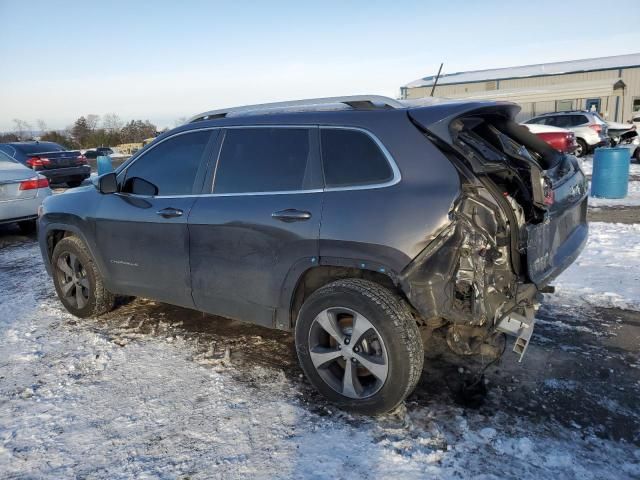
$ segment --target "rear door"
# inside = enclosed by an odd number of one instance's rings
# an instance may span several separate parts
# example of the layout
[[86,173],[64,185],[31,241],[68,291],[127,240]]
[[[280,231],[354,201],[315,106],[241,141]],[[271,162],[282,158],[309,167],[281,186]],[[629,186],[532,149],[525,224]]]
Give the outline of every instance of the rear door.
[[179,133],[160,142],[145,152],[118,175],[120,193],[102,196],[95,219],[96,241],[107,270],[107,275],[113,288],[119,293],[148,297],[174,304],[193,307],[189,273],[189,243],[187,220],[197,195],[201,190],[204,176],[217,130],[200,130]]
[[210,179],[211,194],[201,196],[194,205],[189,218],[191,275],[194,301],[198,309],[233,318],[274,327],[276,311],[285,279],[292,268],[305,269],[317,263],[320,221],[322,210],[322,188],[317,127],[277,127],[265,126],[228,128],[224,132],[215,170]]

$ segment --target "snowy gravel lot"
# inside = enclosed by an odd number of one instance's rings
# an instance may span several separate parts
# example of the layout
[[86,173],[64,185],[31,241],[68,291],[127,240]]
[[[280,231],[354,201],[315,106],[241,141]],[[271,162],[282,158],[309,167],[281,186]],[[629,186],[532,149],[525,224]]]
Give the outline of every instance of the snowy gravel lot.
[[335,410],[309,387],[297,366],[291,336],[142,299],[133,300],[101,319],[81,321],[68,314],[57,301],[51,282],[44,271],[35,239],[3,226],[0,235],[0,477],[5,478],[359,478],[528,479],[549,478],[640,478],[640,225],[594,223],[590,243],[578,262],[558,280],[559,293],[542,308],[533,341],[522,364],[510,353],[487,371],[488,393],[482,406],[466,406],[454,387],[465,376],[458,371],[467,366],[438,347],[437,338],[430,340],[422,382],[403,408],[393,414],[376,418],[354,416]]

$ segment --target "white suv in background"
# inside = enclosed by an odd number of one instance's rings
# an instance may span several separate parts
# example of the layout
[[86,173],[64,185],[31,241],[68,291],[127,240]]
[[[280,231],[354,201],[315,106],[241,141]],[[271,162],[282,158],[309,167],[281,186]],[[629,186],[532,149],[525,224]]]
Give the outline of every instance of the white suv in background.
[[583,156],[593,151],[596,147],[609,145],[608,126],[599,116],[591,112],[583,111],[568,111],[566,112],[557,112],[545,114],[535,117],[523,123],[526,124],[536,124],[547,125],[567,129],[574,132],[578,146],[574,154],[579,157]]

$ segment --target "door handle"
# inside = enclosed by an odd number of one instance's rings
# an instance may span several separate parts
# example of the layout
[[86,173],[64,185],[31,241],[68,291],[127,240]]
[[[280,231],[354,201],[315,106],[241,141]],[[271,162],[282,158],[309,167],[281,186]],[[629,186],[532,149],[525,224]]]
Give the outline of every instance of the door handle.
[[272,213],[272,218],[285,222],[290,223],[290,222],[303,221],[307,220],[311,218],[311,213],[307,211],[303,211],[295,209],[286,209],[278,211]]
[[183,211],[172,207],[168,207],[158,211],[156,213],[164,218],[172,218],[179,217],[183,215]]

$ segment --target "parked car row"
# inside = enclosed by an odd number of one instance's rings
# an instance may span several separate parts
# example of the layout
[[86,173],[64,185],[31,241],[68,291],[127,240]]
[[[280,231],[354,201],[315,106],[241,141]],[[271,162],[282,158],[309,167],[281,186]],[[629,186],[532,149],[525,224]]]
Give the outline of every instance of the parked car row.
[[557,112],[549,113],[537,116],[525,122],[525,125],[537,124],[557,127],[572,131],[576,137],[576,142],[578,146],[574,152],[576,156],[580,157],[589,154],[597,147],[609,145],[608,126],[600,117],[592,112],[582,111],[569,111],[565,112]]
[[55,142],[45,142],[31,141],[29,142],[16,142],[0,144],[0,150],[23,165],[46,177],[51,184],[65,184],[70,187],[77,187],[90,175],[91,169],[85,156],[77,150],[68,150]]
[[[632,157],[640,161],[640,148],[638,148],[638,136],[636,123],[621,123],[604,120],[598,113],[587,111],[565,111],[542,114],[523,123],[527,128],[558,150],[564,153],[573,153],[579,157],[589,154],[598,147],[605,146],[625,146],[630,149]],[[575,148],[570,145],[571,140],[568,136],[570,132],[575,136]],[[566,136],[564,139],[562,132],[557,130],[559,128],[564,130]],[[640,122],[640,116],[636,117]]]

